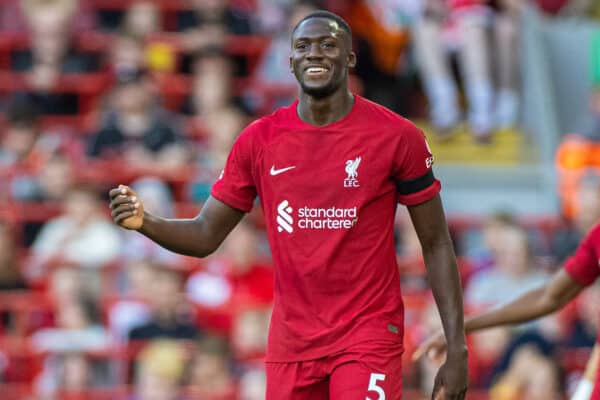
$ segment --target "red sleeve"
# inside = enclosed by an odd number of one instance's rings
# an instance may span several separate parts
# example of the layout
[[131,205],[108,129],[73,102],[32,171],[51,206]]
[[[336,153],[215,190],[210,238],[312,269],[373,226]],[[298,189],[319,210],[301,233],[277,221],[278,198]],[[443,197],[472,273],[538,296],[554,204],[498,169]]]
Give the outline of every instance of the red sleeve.
[[215,198],[232,207],[245,212],[251,211],[257,194],[252,170],[253,148],[252,132],[257,124],[252,124],[242,132],[235,142],[229,155],[225,166],[219,178],[212,187],[211,194]]
[[441,189],[441,183],[434,177],[432,167],[434,159],[432,155],[423,132],[416,127],[412,122],[406,121],[407,122],[402,133],[402,137],[395,156],[395,169],[393,173],[396,181],[399,202],[405,205],[414,205],[422,203],[429,200],[439,193]]
[[598,277],[600,273],[599,259],[595,249],[600,241],[600,227],[598,226],[587,235],[579,246],[575,254],[568,259],[564,268],[574,280],[581,284],[586,286],[592,284]]

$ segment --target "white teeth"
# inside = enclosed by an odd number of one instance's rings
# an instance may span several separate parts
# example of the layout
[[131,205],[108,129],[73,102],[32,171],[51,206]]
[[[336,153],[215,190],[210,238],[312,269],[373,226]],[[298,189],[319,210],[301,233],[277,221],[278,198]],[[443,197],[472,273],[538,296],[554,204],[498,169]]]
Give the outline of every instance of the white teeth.
[[307,72],[312,74],[313,73],[322,73],[327,71],[327,69],[326,68],[318,67],[311,67],[307,69]]

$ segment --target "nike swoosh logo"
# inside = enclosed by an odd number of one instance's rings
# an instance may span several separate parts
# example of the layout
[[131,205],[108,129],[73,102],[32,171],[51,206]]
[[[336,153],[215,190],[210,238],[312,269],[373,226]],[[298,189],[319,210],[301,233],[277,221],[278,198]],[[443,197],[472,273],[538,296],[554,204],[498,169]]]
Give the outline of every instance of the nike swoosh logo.
[[274,165],[273,165],[270,170],[270,174],[271,176],[275,176],[288,171],[295,168],[295,166],[292,166],[280,169],[275,169]]

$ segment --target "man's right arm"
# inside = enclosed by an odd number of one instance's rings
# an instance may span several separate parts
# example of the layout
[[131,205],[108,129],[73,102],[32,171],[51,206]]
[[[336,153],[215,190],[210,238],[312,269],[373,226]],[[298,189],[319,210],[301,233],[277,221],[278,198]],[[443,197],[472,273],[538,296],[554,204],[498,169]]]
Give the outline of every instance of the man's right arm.
[[136,230],[168,250],[181,254],[198,257],[204,257],[215,251],[229,233],[237,224],[246,213],[231,207],[211,196],[205,203],[198,215],[192,219],[168,219],[159,217],[143,211],[143,205],[132,190],[125,186],[121,186],[110,191],[110,205],[114,222],[123,227]]

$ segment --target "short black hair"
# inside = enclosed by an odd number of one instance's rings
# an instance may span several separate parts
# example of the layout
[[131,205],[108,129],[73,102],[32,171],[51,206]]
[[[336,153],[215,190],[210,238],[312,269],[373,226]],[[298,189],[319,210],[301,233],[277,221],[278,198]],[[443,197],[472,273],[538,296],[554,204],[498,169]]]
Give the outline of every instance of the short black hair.
[[349,25],[343,18],[336,14],[325,10],[317,10],[312,12],[305,17],[297,23],[292,32],[292,35],[298,28],[298,27],[306,21],[311,19],[318,18],[328,19],[337,23],[349,36],[349,38],[352,38],[352,31]]

